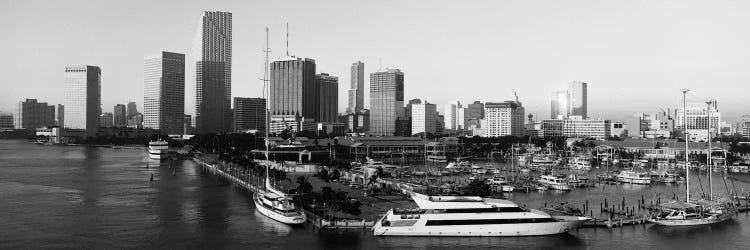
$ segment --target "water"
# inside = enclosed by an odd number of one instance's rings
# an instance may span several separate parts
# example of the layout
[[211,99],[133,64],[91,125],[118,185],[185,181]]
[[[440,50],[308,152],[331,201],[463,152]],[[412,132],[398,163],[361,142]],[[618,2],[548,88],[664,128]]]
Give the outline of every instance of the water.
[[[0,141],[0,249],[38,248],[178,248],[311,249],[341,248],[346,249],[412,248],[421,249],[523,248],[536,249],[708,248],[713,249],[750,249],[750,215],[743,213],[733,220],[716,225],[691,228],[668,228],[651,225],[642,225],[611,229],[583,229],[562,235],[539,237],[501,238],[476,238],[376,237],[360,233],[319,233],[306,226],[292,227],[280,224],[264,217],[257,212],[248,193],[202,171],[193,163],[186,161],[150,162],[143,151],[65,146],[42,146],[20,141]],[[536,207],[566,200],[577,201],[578,206],[585,200],[589,200],[590,207],[596,211],[604,197],[618,205],[624,195],[630,207],[643,195],[647,201],[657,192],[670,199],[673,192],[684,193],[681,186],[654,185],[649,187],[620,185],[608,186],[573,192],[514,193],[510,198],[520,204]],[[734,182],[738,189],[750,190],[750,184]],[[725,190],[721,179],[715,179],[720,188],[714,190]],[[155,181],[148,182],[152,173]],[[170,166],[177,171],[174,177]],[[694,192],[700,192],[696,184]]]

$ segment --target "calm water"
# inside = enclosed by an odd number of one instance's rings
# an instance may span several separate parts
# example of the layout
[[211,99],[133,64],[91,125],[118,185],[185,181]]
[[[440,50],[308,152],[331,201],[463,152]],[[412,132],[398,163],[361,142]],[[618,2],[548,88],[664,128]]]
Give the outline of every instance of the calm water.
[[[333,248],[354,249],[405,248],[428,249],[518,248],[539,249],[628,249],[639,248],[680,249],[684,248],[723,249],[750,249],[750,214],[741,214],[733,220],[718,225],[692,228],[667,228],[650,225],[643,225],[611,229],[581,229],[566,235],[514,238],[421,238],[415,237],[379,238],[359,233],[337,234],[321,234],[306,227],[291,227],[274,222],[256,212],[249,194],[203,172],[190,162],[177,161],[158,163],[148,161],[145,152],[134,150],[118,150],[80,147],[42,146],[19,141],[0,141],[0,249],[41,248],[208,248],[281,249],[324,249]],[[536,207],[565,200],[576,201],[579,205],[586,199],[596,211],[604,197],[618,202],[625,196],[630,207],[643,195],[647,201],[657,193],[671,198],[673,192],[684,193],[681,186],[654,185],[649,187],[619,185],[606,186],[568,193],[545,192],[528,194],[517,193],[509,197],[520,204]],[[750,184],[735,182],[737,189],[750,190]],[[717,179],[715,190],[725,192],[724,183]],[[154,182],[148,182],[152,173]],[[170,167],[177,170],[174,176]],[[693,185],[699,193],[699,185]]]

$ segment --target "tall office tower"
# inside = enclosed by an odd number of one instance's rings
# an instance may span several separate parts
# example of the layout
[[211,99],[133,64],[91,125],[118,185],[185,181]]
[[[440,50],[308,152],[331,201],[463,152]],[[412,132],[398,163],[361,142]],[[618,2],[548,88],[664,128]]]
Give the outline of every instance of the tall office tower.
[[269,105],[271,117],[272,116],[297,118],[310,118],[317,121],[319,118],[320,105],[319,88],[315,81],[315,71],[316,65],[313,59],[290,56],[291,57],[280,58],[273,61],[270,66],[270,92]]
[[125,127],[127,126],[126,107],[124,104],[118,104],[114,106],[113,119],[113,125],[117,127]]
[[675,123],[675,128],[684,131],[686,128],[691,141],[707,141],[709,133],[708,131],[709,125],[709,120],[708,118],[710,110],[710,118],[711,137],[717,136],[718,129],[721,119],[721,114],[716,105],[712,105],[710,108],[705,105],[695,104],[689,104],[686,109],[687,117],[687,126],[685,126],[685,122],[683,116],[683,108],[678,108]]
[[232,34],[232,14],[228,12],[206,11],[202,15],[197,35],[194,45],[196,58],[195,66],[196,71],[195,86],[195,121],[197,131],[201,133],[224,132],[231,130],[231,90]]
[[569,113],[569,93],[565,89],[560,91],[553,91],[551,98],[551,112],[550,119],[560,119],[568,117]]
[[524,124],[524,109],[520,102],[514,101],[508,101],[500,103],[493,103],[489,102],[485,104],[485,114],[486,126],[481,126],[485,137],[515,136],[519,137],[525,135]]
[[105,112],[100,115],[99,126],[102,127],[112,127],[113,125],[113,113],[107,112]]
[[319,100],[319,122],[336,122],[338,114],[338,77],[332,76],[325,73],[320,74],[316,75],[316,85],[318,85],[319,93],[317,97]]
[[60,104],[58,104],[57,107],[55,114],[56,121],[55,122],[56,125],[61,128],[64,128],[64,105]]
[[127,107],[127,118],[130,119],[134,116],[138,114],[137,107],[135,102],[128,102]]
[[25,101],[19,101],[15,127],[18,128],[28,129],[33,131],[37,128],[55,126],[55,106],[49,105],[45,102],[37,102],[37,99],[25,99]]
[[578,81],[569,83],[568,87],[569,99],[569,112],[571,116],[580,116],[584,119],[588,118],[587,117],[587,83]]
[[388,69],[388,71],[371,73],[370,76],[370,125],[369,134],[376,136],[392,136],[396,131],[396,120],[400,117],[404,117],[404,73],[397,69]]
[[437,132],[437,116],[436,105],[428,103],[426,101],[418,104],[411,104],[411,131],[412,135],[422,133],[433,133],[433,134]]
[[464,109],[459,100],[445,105],[444,113],[445,125],[447,129],[452,129],[457,130],[464,129]]
[[64,104],[65,108],[64,112],[65,122],[65,128],[80,129],[85,129],[85,137],[94,136],[99,126],[99,117],[101,113],[101,69],[97,66],[92,66],[83,65],[79,66],[65,66],[65,97]]
[[365,78],[364,69],[364,62],[357,61],[351,65],[351,87],[348,94],[348,104],[347,113],[356,113],[364,109],[364,76]]
[[183,54],[168,52],[162,52],[144,58],[144,109],[143,126],[147,128],[157,129],[163,134],[180,134],[184,133],[184,110],[185,88],[185,55]]
[[473,126],[476,127],[480,127],[480,120],[484,118],[484,104],[479,101],[475,101],[474,103],[468,105],[468,106],[464,115],[464,123],[465,129],[469,129]]
[[248,98],[234,97],[234,127],[233,131],[238,132],[242,132],[250,130],[255,130],[265,138],[265,124],[266,120],[264,116],[267,112],[266,105],[266,99],[262,98]]
[[422,104],[422,100],[417,98],[415,99],[413,99],[409,100],[404,109],[404,114],[406,117],[410,117],[411,115],[411,107],[416,104]]

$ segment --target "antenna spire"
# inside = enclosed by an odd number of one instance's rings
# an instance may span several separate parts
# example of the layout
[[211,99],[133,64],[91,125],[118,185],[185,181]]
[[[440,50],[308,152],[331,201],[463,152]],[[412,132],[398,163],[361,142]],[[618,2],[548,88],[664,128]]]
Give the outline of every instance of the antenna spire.
[[287,21],[286,26],[286,55],[289,56],[289,25]]

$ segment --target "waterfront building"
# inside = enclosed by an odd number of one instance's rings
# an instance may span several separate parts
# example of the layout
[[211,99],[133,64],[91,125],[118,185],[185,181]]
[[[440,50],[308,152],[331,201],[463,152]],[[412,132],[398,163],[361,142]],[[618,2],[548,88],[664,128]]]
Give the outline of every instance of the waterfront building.
[[410,104],[411,116],[410,114],[411,122],[411,135],[415,135],[421,133],[430,133],[435,134],[437,131],[437,123],[436,125],[437,116],[436,105],[425,101],[418,104]]
[[[370,74],[370,125],[369,134],[376,136],[391,136],[395,134],[396,130],[396,122],[397,118],[404,117],[404,73],[397,69],[388,69],[387,71],[377,72]],[[405,126],[406,120],[402,119],[401,123]],[[408,129],[412,128],[409,124]]]
[[465,130],[473,126],[478,128],[480,125],[480,120],[485,118],[484,109],[484,104],[479,101],[475,101],[474,103],[468,104],[464,114],[464,124]]
[[686,108],[687,118],[687,126],[685,126],[683,116],[683,109],[681,108],[676,111],[675,128],[683,131],[687,130],[690,140],[695,142],[708,140],[708,133],[709,124],[708,115],[709,109],[711,116],[710,124],[711,130],[711,137],[716,137],[718,133],[718,129],[721,119],[721,114],[714,102],[710,107],[704,104],[694,104]]
[[[200,20],[197,39],[194,43],[196,59],[195,96],[195,120],[197,132],[202,133],[230,132],[232,115],[231,111],[232,61],[232,13],[215,11],[204,11]],[[180,124],[178,128],[182,131],[182,122],[174,122]],[[182,116],[183,112],[178,114]]]
[[542,132],[543,137],[547,138],[558,137],[562,137],[563,135],[563,129],[564,123],[562,119],[551,119],[547,120],[544,120],[541,122]]
[[581,138],[604,139],[611,135],[611,123],[609,120],[593,119],[584,119],[580,116],[571,116],[564,119],[558,119],[542,120],[542,128],[544,137],[555,137],[562,136],[570,138]]
[[622,138],[626,136],[627,128],[626,130],[625,123],[623,122],[611,122],[611,127],[609,136],[613,138]]
[[514,136],[520,137],[525,135],[524,124],[525,110],[521,103],[517,101],[509,101],[498,103],[489,102],[485,104],[485,116],[486,126],[482,124],[483,136],[486,137]]
[[455,101],[445,105],[444,112],[444,121],[446,129],[459,130],[464,129],[465,119],[464,109],[460,102],[461,101]]
[[395,124],[393,136],[402,136],[407,137],[412,135],[412,117],[397,117]]
[[132,128],[143,128],[143,115],[141,114],[137,114],[135,115],[129,119],[128,118],[128,123],[127,127]]
[[114,126],[113,125],[113,120],[114,118],[113,113],[107,112],[100,114],[99,127],[102,127],[106,128]]
[[318,85],[319,93],[316,97],[319,103],[319,116],[316,120],[320,122],[329,123],[336,122],[338,113],[338,78],[325,73],[316,75],[316,85]]
[[[320,112],[320,89],[315,81],[316,64],[313,59],[290,56],[277,59],[270,63],[270,82],[269,111],[273,121],[278,121],[285,120],[289,122],[293,121],[297,123],[302,122],[303,117],[305,121],[314,121],[319,119]],[[271,129],[272,134],[275,130],[273,125]]]
[[552,93],[551,106],[551,114],[550,119],[562,119],[569,116],[569,94],[567,90],[562,90],[560,91],[555,91]]
[[266,98],[250,98],[234,97],[234,127],[233,131],[238,132],[254,131],[264,136],[266,131],[265,126],[267,110],[266,109]]
[[58,104],[56,109],[55,112],[55,125],[61,128],[64,128],[64,105],[60,104]]
[[184,133],[184,115],[185,85],[185,54],[169,52],[160,52],[160,53],[144,57],[144,104],[143,127],[159,130],[162,134],[180,134]]
[[568,108],[571,116],[579,116],[584,119],[588,119],[587,110],[587,83],[579,81],[575,81],[568,84],[568,93],[569,103]]
[[20,128],[32,130],[38,128],[55,126],[55,105],[49,105],[45,102],[38,102],[37,99],[24,99],[26,100],[18,102],[15,128]]
[[439,135],[442,134],[444,134],[445,130],[445,124],[444,115],[442,115],[438,112],[436,110],[435,114],[436,120],[436,131],[435,133]]
[[352,63],[351,68],[350,89],[348,93],[348,101],[347,113],[356,113],[364,109],[364,80],[365,76],[364,69],[364,63],[359,61]]
[[15,129],[13,115],[12,113],[6,113],[0,112],[0,129]]
[[65,97],[63,105],[65,106],[64,114],[65,120],[65,128],[78,129],[85,130],[84,135],[86,137],[93,136],[96,132],[99,126],[99,117],[101,113],[101,69],[97,66],[79,65],[81,66],[65,66]]
[[114,106],[113,119],[113,125],[117,127],[127,127],[127,119],[126,106],[123,104],[117,104]]

